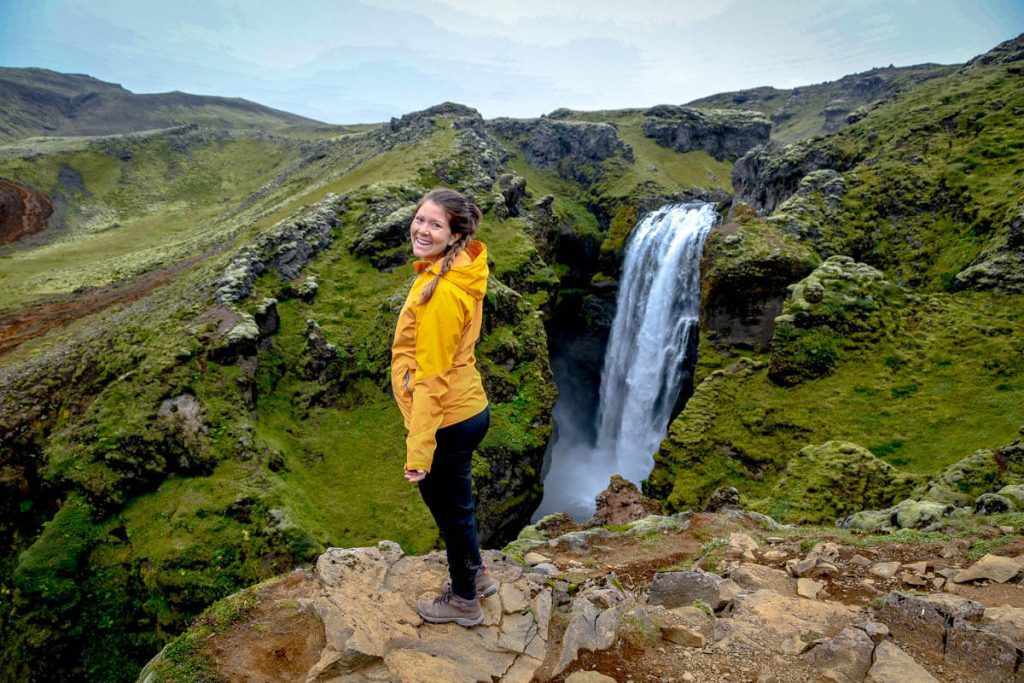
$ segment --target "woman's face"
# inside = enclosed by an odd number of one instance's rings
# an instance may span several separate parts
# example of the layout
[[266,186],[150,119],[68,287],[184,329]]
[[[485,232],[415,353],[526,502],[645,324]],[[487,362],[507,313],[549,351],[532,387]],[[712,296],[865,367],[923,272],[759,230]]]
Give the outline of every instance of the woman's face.
[[413,254],[419,259],[430,261],[436,260],[442,256],[448,247],[456,241],[456,237],[451,231],[445,210],[435,202],[428,200],[419,207],[412,221],[410,229]]

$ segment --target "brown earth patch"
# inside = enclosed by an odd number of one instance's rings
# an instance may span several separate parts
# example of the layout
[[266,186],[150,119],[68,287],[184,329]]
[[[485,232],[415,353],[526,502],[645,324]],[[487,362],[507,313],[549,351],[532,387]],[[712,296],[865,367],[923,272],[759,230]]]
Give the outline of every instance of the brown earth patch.
[[[302,597],[313,597],[317,582],[310,569],[293,571],[280,581],[275,582],[259,595],[259,602],[245,623],[213,636],[206,647],[211,659],[217,663],[217,673],[231,683],[246,683],[267,680],[303,680],[305,675],[318,661],[326,640],[323,623],[310,609],[300,606],[298,599]],[[280,600],[281,596],[288,596],[288,600]]]
[[80,318],[99,312],[115,304],[129,303],[142,297],[170,281],[192,265],[225,250],[227,243],[185,260],[144,274],[128,281],[112,283],[106,286],[88,289],[15,312],[0,317],[0,355],[10,351],[23,343]]
[[24,237],[44,230],[48,226],[48,221],[54,210],[53,203],[47,195],[9,180],[0,178],[0,245],[12,243]]

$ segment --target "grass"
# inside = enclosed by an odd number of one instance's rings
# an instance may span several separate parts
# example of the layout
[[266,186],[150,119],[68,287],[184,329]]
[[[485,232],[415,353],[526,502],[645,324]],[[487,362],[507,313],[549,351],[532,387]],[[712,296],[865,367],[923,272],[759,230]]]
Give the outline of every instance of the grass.
[[[675,490],[680,507],[694,506],[719,485],[734,485],[750,498],[766,497],[785,463],[804,446],[841,438],[871,448],[877,456],[906,472],[932,475],[980,448],[999,448],[1015,438],[1024,419],[1024,405],[1018,392],[997,389],[1000,384],[1016,384],[1024,380],[1024,363],[1020,359],[1019,340],[1024,334],[1024,315],[1019,298],[979,292],[966,292],[953,295],[931,295],[901,312],[902,322],[892,335],[865,342],[845,355],[828,377],[782,388],[767,378],[767,368],[721,376],[698,388],[683,414],[673,424],[659,456],[665,469],[681,467]],[[702,375],[742,358],[716,351],[702,340]],[[951,349],[958,349],[958,360],[952,364],[944,362]],[[895,356],[901,360],[897,365],[886,361]],[[723,456],[724,451],[741,456]]]
[[[82,150],[0,160],[0,174],[70,203],[70,207],[60,219],[67,227],[43,233],[44,240],[5,247],[0,254],[0,269],[7,293],[0,312],[16,309],[45,297],[69,293],[79,288],[100,286],[201,253],[238,229],[229,216],[241,200],[283,167],[295,152],[291,144],[244,137],[213,141],[193,141],[180,134],[127,140],[108,147],[95,143]],[[83,184],[81,190],[63,185],[60,175],[77,175]],[[171,145],[188,145],[187,155]],[[116,156],[123,152],[132,156],[125,161]]]

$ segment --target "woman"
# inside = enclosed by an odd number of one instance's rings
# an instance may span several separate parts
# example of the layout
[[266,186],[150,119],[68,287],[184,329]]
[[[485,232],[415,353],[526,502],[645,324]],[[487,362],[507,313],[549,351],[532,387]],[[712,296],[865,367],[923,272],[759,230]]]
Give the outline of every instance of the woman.
[[423,619],[432,623],[454,622],[466,627],[483,621],[480,599],[497,591],[497,584],[488,576],[480,555],[472,487],[471,466],[472,454],[489,427],[488,403],[475,362],[474,349],[481,329],[482,305],[488,274],[486,245],[473,239],[482,217],[479,207],[465,196],[450,189],[434,189],[419,201],[409,230],[417,276],[400,313],[392,348],[392,388],[408,429],[405,478],[417,484],[445,542],[450,578],[437,599],[417,601],[416,609]]

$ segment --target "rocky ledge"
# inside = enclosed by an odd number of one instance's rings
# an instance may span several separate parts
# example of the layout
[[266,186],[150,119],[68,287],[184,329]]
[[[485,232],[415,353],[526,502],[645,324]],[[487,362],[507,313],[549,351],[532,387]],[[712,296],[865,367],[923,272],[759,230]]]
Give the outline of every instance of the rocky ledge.
[[[372,547],[328,550],[314,564],[237,594],[213,606],[143,669],[139,682],[191,680],[218,681],[724,681],[1024,681],[1024,589],[1024,543],[1017,528],[1005,528],[1007,543],[956,538],[944,544],[904,539],[898,543],[849,533],[782,527],[757,514],[729,508],[721,512],[648,516],[621,526],[573,528],[563,515],[554,515],[529,528],[503,551],[486,551],[485,560],[502,588],[483,602],[485,621],[476,628],[424,624],[412,608],[416,599],[436,595],[447,574],[442,553],[408,557],[391,541]],[[972,562],[967,549],[998,546],[998,550]]]

